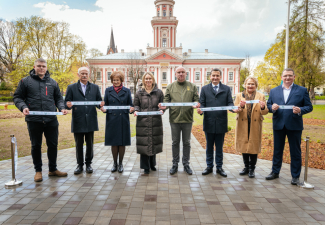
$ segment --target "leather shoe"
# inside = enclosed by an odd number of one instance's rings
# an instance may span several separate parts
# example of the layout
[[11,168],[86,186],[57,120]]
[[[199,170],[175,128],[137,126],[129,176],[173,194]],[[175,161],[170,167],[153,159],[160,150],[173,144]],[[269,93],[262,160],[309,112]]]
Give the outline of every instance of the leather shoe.
[[49,176],[53,176],[64,177],[68,175],[66,172],[62,172],[58,170],[57,170],[53,172],[49,172],[48,174]]
[[299,178],[292,178],[291,184],[293,185],[297,185],[299,182]]
[[171,169],[170,170],[170,174],[173,175],[176,173],[177,173],[178,170],[178,166],[177,165],[173,165]]
[[42,172],[36,172],[34,179],[35,182],[41,182],[43,180],[42,177]]
[[279,178],[279,174],[276,174],[272,172],[264,179],[269,180],[273,180],[277,178]]
[[249,172],[249,168],[246,168],[246,167],[238,174],[240,175],[244,176],[242,175],[247,175]]
[[93,173],[93,167],[92,169],[91,165],[86,165],[86,173]]
[[221,176],[226,177],[227,177],[227,175],[223,169],[221,167],[219,170],[218,168],[216,172],[220,174]]
[[83,166],[82,165],[78,165],[74,172],[74,174],[77,174],[75,175],[80,174],[83,172]]
[[251,178],[255,178],[255,173],[253,169],[249,169],[248,177]]
[[150,172],[150,170],[148,169],[144,169],[144,174],[149,174]]
[[117,167],[118,167],[117,163],[114,163],[113,168],[112,166],[111,172],[116,172],[117,171]]
[[202,173],[202,175],[207,175],[213,172],[213,168],[207,167]]
[[153,167],[152,165],[151,169],[152,171],[156,171],[157,170],[154,165]]
[[186,165],[184,166],[184,170],[188,175],[192,175],[192,171],[190,167],[188,166],[190,165]]
[[118,172],[121,173],[123,172],[124,168],[123,169],[123,164],[122,163],[118,165]]

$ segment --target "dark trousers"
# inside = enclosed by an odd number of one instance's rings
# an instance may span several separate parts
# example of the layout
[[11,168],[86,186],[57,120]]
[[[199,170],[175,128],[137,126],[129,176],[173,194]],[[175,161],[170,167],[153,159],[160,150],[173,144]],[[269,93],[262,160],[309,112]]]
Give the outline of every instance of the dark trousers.
[[244,165],[245,165],[245,168],[249,168],[250,169],[255,170],[258,156],[257,154],[252,154],[242,153]]
[[140,168],[143,169],[150,169],[151,167],[155,167],[156,165],[156,155],[150,156],[142,154],[140,156]]
[[218,169],[222,168],[223,162],[223,145],[224,141],[225,133],[216,134],[214,133],[209,133],[205,132],[206,140],[206,159],[207,167],[212,168],[214,167],[214,144],[215,146],[215,161],[217,169]]
[[92,163],[93,155],[93,146],[94,136],[94,132],[89,132],[87,133],[74,133],[74,135],[76,146],[76,152],[77,164],[83,166],[84,164],[84,156],[83,149],[84,139],[86,142],[86,146],[85,163],[86,165],[90,165]]
[[290,166],[291,170],[291,174],[293,178],[299,178],[300,176],[302,163],[301,152],[301,139],[302,131],[300,130],[289,130],[284,127],[282,130],[273,130],[274,142],[273,164],[272,169],[273,173],[278,174],[279,174],[281,169],[283,157],[283,153],[285,144],[285,139],[287,135],[289,143],[290,150],[291,164]]
[[27,121],[27,126],[29,133],[31,144],[31,153],[33,160],[34,167],[36,172],[42,172],[42,150],[41,152],[43,133],[45,137],[47,146],[47,151],[49,170],[51,172],[57,171],[57,163],[56,165],[57,157],[58,135],[59,133],[58,128],[59,124],[57,120],[55,120],[48,123],[34,122]]

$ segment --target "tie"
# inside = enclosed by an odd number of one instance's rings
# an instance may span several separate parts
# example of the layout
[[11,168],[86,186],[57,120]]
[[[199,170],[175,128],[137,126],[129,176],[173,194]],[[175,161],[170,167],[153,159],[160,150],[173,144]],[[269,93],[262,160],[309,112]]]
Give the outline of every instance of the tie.
[[218,86],[215,86],[213,87],[215,92],[217,93],[218,91]]

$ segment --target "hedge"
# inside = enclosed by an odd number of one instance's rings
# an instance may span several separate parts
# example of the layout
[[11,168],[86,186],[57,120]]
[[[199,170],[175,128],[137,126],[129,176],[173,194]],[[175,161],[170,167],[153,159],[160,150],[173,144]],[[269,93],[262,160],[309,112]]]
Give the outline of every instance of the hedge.
[[0,101],[7,102],[13,102],[13,97],[0,97]]
[[315,96],[315,99],[318,100],[325,100],[325,96]]

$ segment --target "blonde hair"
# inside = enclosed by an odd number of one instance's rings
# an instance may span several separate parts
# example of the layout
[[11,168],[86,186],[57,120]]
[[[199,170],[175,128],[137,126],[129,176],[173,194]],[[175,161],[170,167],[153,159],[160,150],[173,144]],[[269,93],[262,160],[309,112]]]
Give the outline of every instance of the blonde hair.
[[124,82],[124,73],[120,71],[115,71],[111,74],[110,78],[112,83],[113,83],[113,79],[115,78],[119,78],[121,82]]
[[151,72],[146,72],[142,77],[142,83],[144,88],[146,88],[145,85],[146,87],[145,83],[145,79],[146,75],[152,76],[151,77],[153,81],[153,84],[151,88],[152,90],[153,88],[156,83],[154,76]]
[[246,88],[246,84],[248,80],[252,79],[254,82],[257,89],[258,85],[258,81],[257,78],[254,77],[250,75],[250,76],[247,77],[244,82],[244,88]]

